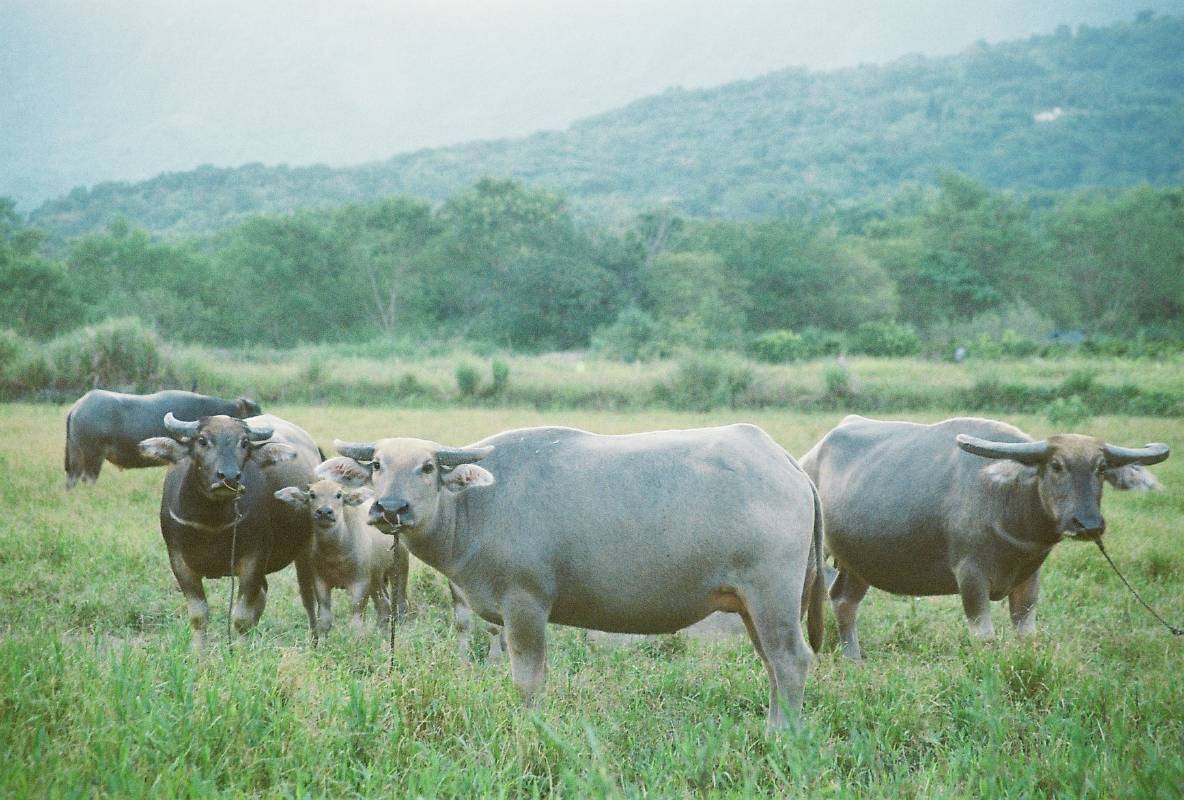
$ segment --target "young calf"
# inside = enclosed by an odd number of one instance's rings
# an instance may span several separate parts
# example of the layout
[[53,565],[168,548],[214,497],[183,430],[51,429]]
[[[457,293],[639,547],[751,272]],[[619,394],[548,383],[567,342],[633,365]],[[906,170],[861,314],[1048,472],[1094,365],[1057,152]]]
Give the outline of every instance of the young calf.
[[408,552],[401,544],[392,548],[392,539],[367,524],[372,495],[369,491],[346,489],[332,480],[320,480],[305,487],[289,486],[274,493],[277,499],[309,515],[313,532],[308,548],[314,573],[314,588],[318,607],[317,630],[319,635],[326,635],[332,627],[331,590],[337,588],[350,591],[352,608],[351,627],[357,634],[363,630],[363,613],[367,598],[371,598],[377,613],[380,632],[388,625],[393,599],[396,619],[402,617],[407,608],[406,590],[409,564]]

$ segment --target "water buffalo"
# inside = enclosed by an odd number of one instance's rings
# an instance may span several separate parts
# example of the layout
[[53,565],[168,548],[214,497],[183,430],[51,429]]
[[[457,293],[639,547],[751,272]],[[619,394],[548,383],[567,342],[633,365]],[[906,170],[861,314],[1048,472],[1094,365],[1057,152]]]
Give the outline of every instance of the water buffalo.
[[241,418],[258,415],[262,412],[255,401],[245,397],[229,400],[183,391],[169,390],[147,395],[135,395],[92,389],[75,402],[67,414],[65,452],[66,489],[71,489],[79,481],[97,481],[104,459],[122,469],[159,466],[159,462],[141,455],[138,444],[149,437],[168,435],[162,423],[165,413],[173,413],[177,418],[193,420],[203,416],[226,415]]
[[367,489],[346,489],[332,480],[323,479],[304,487],[290,486],[275,492],[275,497],[310,518],[313,532],[309,545],[309,556],[314,572],[314,588],[318,606],[317,632],[324,637],[332,628],[331,590],[336,587],[350,592],[352,609],[351,626],[356,634],[363,630],[363,613],[368,598],[374,604],[380,633],[386,629],[393,606],[397,619],[406,613],[409,557],[404,547],[368,524],[369,507],[373,497]]
[[[665,633],[677,631],[718,610],[740,613],[770,678],[769,726],[785,726],[801,707],[803,686],[812,654],[802,635],[800,616],[804,589],[809,588],[811,643],[816,647],[821,637],[821,511],[813,485],[794,460],[761,429],[748,424],[727,427],[608,436],[557,426],[501,432],[466,448],[453,448],[418,439],[385,439],[366,444],[336,442],[339,455],[318,467],[318,474],[353,486],[371,486],[376,494],[369,521],[381,530],[399,535],[412,553],[450,578],[479,617],[505,627],[514,684],[529,705],[544,683],[546,622],[614,632]],[[807,588],[804,582],[815,541],[816,580]]]
[[202,579],[230,576],[233,547],[233,573],[240,580],[239,593],[231,618],[240,634],[255,626],[265,607],[268,575],[295,561],[300,592],[314,640],[316,636],[313,579],[307,547],[311,533],[309,516],[276,499],[274,493],[286,486],[311,483],[321,454],[309,434],[291,423],[269,414],[243,420],[223,415],[208,416],[192,421],[179,421],[170,412],[162,421],[170,436],[149,438],[140,443],[141,454],[158,462],[172,464],[165,477],[160,514],[161,531],[167,547],[172,570],[187,601],[195,651],[203,648],[208,614]]
[[1158,463],[1169,456],[1168,446],[1156,443],[1137,449],[1118,447],[1093,437],[1063,433],[1038,442],[1011,425],[986,419],[958,418],[930,425],[880,421],[849,415],[805,455],[800,463],[817,485],[826,513],[826,545],[840,570],[830,589],[845,655],[857,661],[861,656],[856,630],[857,607],[870,586],[905,596],[960,594],[971,633],[980,639],[993,637],[988,601],[1008,597],[1011,620],[1020,636],[1034,634],[1039,569],[1054,545],[1065,539],[1090,540],[1102,536],[1105,526],[1100,507],[1104,479],[1121,488],[1151,488],[1155,481],[1141,465]]

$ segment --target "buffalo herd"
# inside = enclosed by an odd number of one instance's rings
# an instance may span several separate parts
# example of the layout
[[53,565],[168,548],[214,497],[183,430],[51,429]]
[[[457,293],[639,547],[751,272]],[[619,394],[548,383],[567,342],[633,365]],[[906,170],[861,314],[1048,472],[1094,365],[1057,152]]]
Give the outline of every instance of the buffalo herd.
[[331,630],[331,589],[350,592],[353,630],[361,630],[364,606],[371,601],[381,626],[405,613],[409,552],[448,578],[465,651],[475,615],[489,627],[492,655],[508,652],[513,684],[530,705],[545,679],[547,623],[631,634],[673,633],[717,612],[738,613],[769,676],[768,725],[790,725],[800,710],[806,673],[822,639],[824,600],[829,592],[844,655],[860,660],[855,614],[869,587],[911,596],[959,594],[972,636],[991,638],[989,601],[1006,598],[1017,635],[1034,634],[1040,568],[1053,547],[1064,539],[1096,541],[1106,530],[1100,507],[1103,483],[1130,490],[1158,486],[1145,467],[1168,458],[1168,446],[1120,447],[1090,436],[1064,434],[1037,441],[1005,422],[959,417],[930,425],[847,417],[798,461],[761,429],[750,424],[605,436],[561,426],[509,430],[460,448],[411,437],[334,443],[337,455],[327,459],[309,434],[245,398],[230,401],[176,390],[143,396],[92,390],[72,407],[66,421],[66,485],[95,480],[104,459],[126,469],[167,463],[159,517],[171,567],[186,600],[195,650],[204,648],[209,612],[202,579],[233,576],[240,582],[230,619],[240,634],[257,624],[267,601],[267,576],[293,563],[313,642]]

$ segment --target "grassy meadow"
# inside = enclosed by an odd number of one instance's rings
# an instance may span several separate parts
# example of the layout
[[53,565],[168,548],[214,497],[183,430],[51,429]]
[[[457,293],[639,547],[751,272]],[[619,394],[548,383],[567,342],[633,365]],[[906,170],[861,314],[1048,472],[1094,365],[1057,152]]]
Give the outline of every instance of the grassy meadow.
[[[319,650],[311,649],[291,567],[272,577],[268,607],[259,627],[232,649],[225,646],[226,581],[206,581],[211,608],[211,651],[199,663],[189,653],[189,628],[157,526],[162,470],[119,472],[107,464],[98,484],[64,492],[61,454],[66,406],[8,404],[0,413],[0,797],[193,796],[661,796],[1180,797],[1184,790],[1184,640],[1172,637],[1136,604],[1093,547],[1068,543],[1056,548],[1044,569],[1036,640],[1016,641],[1003,604],[993,604],[998,640],[984,645],[969,641],[957,597],[909,600],[873,591],[862,606],[860,631],[867,662],[859,668],[841,660],[830,620],[826,645],[809,675],[801,731],[772,737],[765,733],[766,674],[747,639],[708,641],[677,635],[606,648],[576,629],[549,628],[549,677],[543,701],[533,713],[521,709],[505,667],[457,660],[444,580],[419,563],[413,564],[410,618],[398,629],[392,669],[384,641],[376,632],[358,640],[347,632],[345,593],[337,593],[337,626]],[[567,424],[608,433],[753,420],[799,455],[842,417],[842,412],[537,411],[524,408],[409,410],[325,406],[267,407],[304,427],[327,449],[332,440],[409,434],[457,445],[506,428],[547,423]],[[1109,550],[1135,586],[1173,622],[1184,621],[1184,451],[1153,469],[1166,488],[1157,494],[1105,493]],[[1184,448],[1184,419],[1099,416],[1081,427],[1123,445],[1162,441]],[[1043,416],[1010,418],[1035,435],[1053,432]],[[933,421],[949,414],[925,412],[907,418]]]

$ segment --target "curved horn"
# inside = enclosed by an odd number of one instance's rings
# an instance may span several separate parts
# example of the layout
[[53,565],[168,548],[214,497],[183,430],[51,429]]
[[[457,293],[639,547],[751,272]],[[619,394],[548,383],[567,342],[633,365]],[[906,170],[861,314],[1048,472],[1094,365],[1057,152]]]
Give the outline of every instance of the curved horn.
[[200,426],[200,422],[196,420],[192,421],[180,421],[174,416],[172,412],[167,412],[163,419],[164,426],[170,435],[175,439],[191,438],[196,435]]
[[271,438],[274,433],[274,427],[266,425],[256,425],[244,422],[247,429],[250,440],[254,442],[264,441]]
[[444,468],[453,468],[462,464],[473,463],[482,460],[494,450],[493,446],[471,448],[440,448],[436,454],[438,463]]
[[375,447],[374,443],[363,443],[347,442],[339,440],[334,440],[334,449],[341,455],[359,461],[371,461],[373,458]]
[[1046,459],[1051,449],[1047,441],[1029,442],[999,442],[982,439],[964,434],[958,434],[955,441],[962,450],[982,457],[994,459],[1010,459],[1026,465],[1035,465]]
[[1148,444],[1141,448],[1127,448],[1105,443],[1103,447],[1103,453],[1108,467],[1118,467],[1133,464],[1152,465],[1166,460],[1171,453],[1168,445],[1161,443],[1154,443]]

